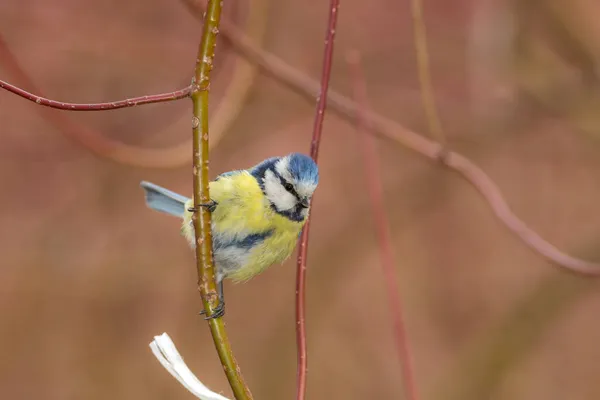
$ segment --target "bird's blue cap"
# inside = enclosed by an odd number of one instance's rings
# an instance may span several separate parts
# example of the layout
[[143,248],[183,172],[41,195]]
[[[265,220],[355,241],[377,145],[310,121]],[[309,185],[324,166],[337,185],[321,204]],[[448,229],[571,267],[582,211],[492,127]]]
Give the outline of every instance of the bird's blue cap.
[[289,160],[288,168],[290,173],[294,179],[300,182],[301,181],[312,184],[318,184],[319,178],[318,166],[311,157],[308,156],[301,153],[292,153],[287,156]]

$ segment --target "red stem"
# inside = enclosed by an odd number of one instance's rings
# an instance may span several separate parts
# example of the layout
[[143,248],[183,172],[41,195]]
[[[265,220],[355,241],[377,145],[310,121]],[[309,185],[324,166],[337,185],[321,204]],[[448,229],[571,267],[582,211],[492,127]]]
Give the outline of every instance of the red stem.
[[[76,122],[70,117],[70,113],[63,113],[57,112],[47,107],[36,107],[37,112],[54,126],[60,133],[98,155],[120,163],[139,167],[158,168],[170,168],[177,167],[189,162],[189,148],[191,144],[191,139],[186,143],[176,144],[168,148],[153,149],[130,145],[108,138],[93,128]],[[15,77],[22,85],[26,86],[39,93],[40,90],[26,73],[8,47],[2,36],[0,34],[0,59],[5,70]]]
[[401,363],[406,392],[406,398],[410,400],[418,400],[418,393],[414,376],[414,369],[403,316],[401,298],[399,293],[398,278],[395,269],[390,231],[385,210],[380,170],[379,169],[375,137],[365,114],[368,109],[367,90],[364,74],[361,68],[360,57],[357,52],[352,52],[347,59],[351,69],[354,97],[358,105],[357,114],[357,130],[362,140],[362,147],[365,166],[366,183],[372,207],[376,234],[378,241],[381,264],[388,297],[389,308],[394,327],[396,346],[398,357]]
[[[296,318],[297,356],[297,400],[304,400],[306,391],[307,369],[307,348],[306,339],[305,310],[306,275],[306,265],[310,224],[310,214],[305,225],[300,239],[297,263],[296,286]],[[332,65],[333,51],[339,4],[339,0],[331,0],[330,5],[328,25],[326,33],[323,64],[321,76],[320,92],[318,97],[317,106],[310,149],[310,156],[317,162],[323,123],[327,101],[327,96]]]
[[112,110],[140,105],[163,102],[167,102],[189,97],[191,90],[191,86],[175,91],[167,93],[143,96],[127,99],[109,102],[95,103],[72,103],[62,102],[45,98],[31,93],[7,82],[0,80],[0,88],[43,106],[64,110],[75,111],[99,111]]

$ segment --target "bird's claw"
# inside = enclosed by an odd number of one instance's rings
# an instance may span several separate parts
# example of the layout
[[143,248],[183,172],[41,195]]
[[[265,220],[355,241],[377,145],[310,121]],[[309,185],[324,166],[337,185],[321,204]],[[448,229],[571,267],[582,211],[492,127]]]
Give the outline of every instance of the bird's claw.
[[[204,317],[204,320],[219,318],[225,315],[225,305],[224,301],[220,301],[213,311],[213,312],[214,313],[209,316]],[[207,313],[206,310],[202,310],[199,314],[201,315],[205,315]]]
[[198,206],[201,207],[205,207],[208,211],[212,213],[215,210],[218,203],[216,201],[212,200],[211,200],[207,203],[202,203],[197,206],[196,206],[189,208],[188,207],[188,211],[194,213],[198,211]]

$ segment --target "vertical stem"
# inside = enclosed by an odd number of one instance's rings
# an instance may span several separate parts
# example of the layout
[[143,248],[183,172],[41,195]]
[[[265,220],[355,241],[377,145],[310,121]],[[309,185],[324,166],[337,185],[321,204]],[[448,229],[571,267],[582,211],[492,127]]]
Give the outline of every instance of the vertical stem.
[[372,128],[365,115],[368,110],[367,89],[363,72],[361,67],[360,56],[358,52],[348,54],[347,60],[352,70],[354,96],[358,106],[357,117],[357,130],[362,140],[361,148],[365,165],[366,187],[370,197],[379,249],[383,274],[394,331],[394,337],[399,360],[401,364],[407,400],[418,400],[418,392],[414,375],[414,368],[403,315],[401,298],[399,293],[398,278],[395,272],[395,264],[393,256],[393,249],[390,230],[385,210],[383,187],[378,163],[375,136],[371,133]]
[[[210,202],[209,185],[209,136],[208,107],[210,83],[210,75],[215,54],[216,38],[218,33],[222,6],[222,0],[209,0],[202,30],[202,37],[199,46],[193,84],[194,88],[191,96],[193,104],[192,132],[193,136],[193,199],[196,210],[193,217],[196,243],[196,256],[198,275],[198,286],[207,315],[211,315],[218,304],[212,251],[211,218],[210,212],[199,205]],[[232,352],[222,318],[208,319],[214,343],[229,383],[236,399],[251,399],[252,395],[244,382],[237,364]]]
[[414,41],[417,60],[417,66],[423,106],[425,110],[430,133],[435,140],[439,141],[444,149],[446,146],[446,140],[437,111],[432,86],[430,73],[429,58],[427,44],[427,38],[423,14],[423,9],[422,0],[411,0],[411,7],[413,23]]
[[[306,336],[305,313],[306,269],[306,265],[310,224],[310,214],[302,231],[299,246],[299,252],[297,262],[296,289],[296,316],[297,358],[297,400],[305,399],[307,372],[307,349]],[[318,99],[310,150],[311,157],[317,162],[319,146],[327,101],[327,96],[333,56],[333,49],[339,4],[339,0],[331,0],[328,24],[325,40],[324,57],[321,78],[320,93]]]

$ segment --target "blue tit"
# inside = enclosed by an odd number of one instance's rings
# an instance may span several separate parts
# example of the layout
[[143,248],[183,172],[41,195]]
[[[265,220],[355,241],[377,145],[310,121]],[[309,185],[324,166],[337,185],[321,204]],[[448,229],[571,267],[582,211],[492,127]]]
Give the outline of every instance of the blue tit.
[[[269,158],[248,169],[229,171],[218,176],[209,185],[211,202],[203,205],[211,212],[213,247],[217,286],[220,302],[212,317],[223,316],[223,279],[228,278],[236,282],[246,281],[259,274],[272,265],[286,260],[292,253],[308,216],[312,197],[319,180],[318,166],[310,157],[299,153],[292,153],[286,156]],[[140,186],[145,190],[146,204],[152,209],[183,219],[181,231],[191,246],[195,247],[194,229],[192,220],[193,210],[193,200],[151,183],[143,181]]]

